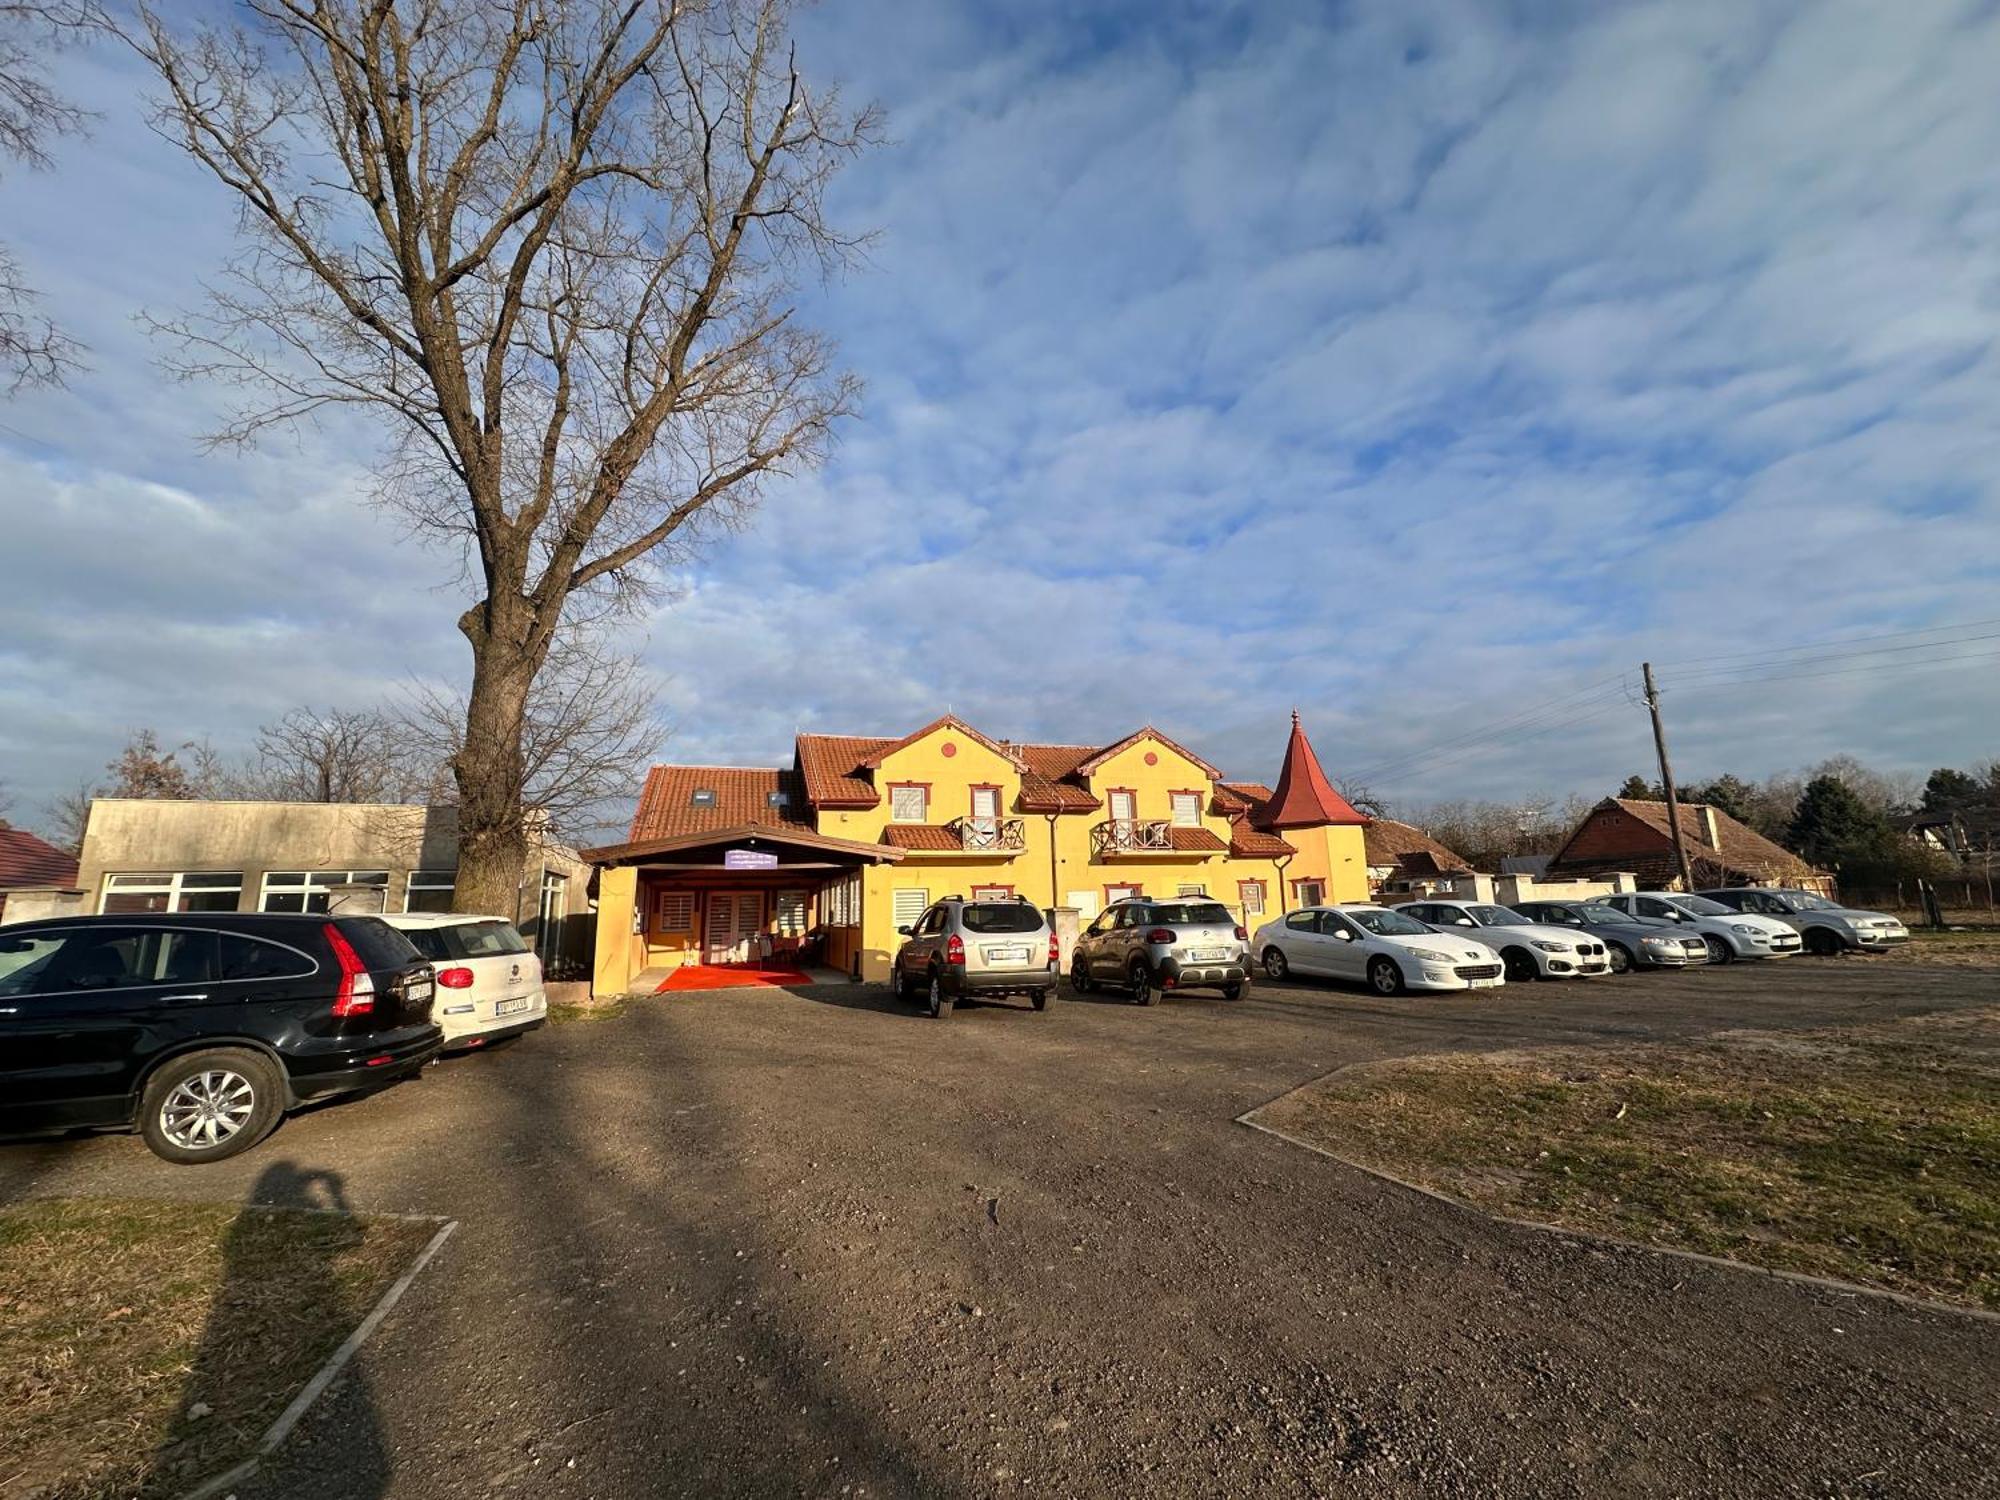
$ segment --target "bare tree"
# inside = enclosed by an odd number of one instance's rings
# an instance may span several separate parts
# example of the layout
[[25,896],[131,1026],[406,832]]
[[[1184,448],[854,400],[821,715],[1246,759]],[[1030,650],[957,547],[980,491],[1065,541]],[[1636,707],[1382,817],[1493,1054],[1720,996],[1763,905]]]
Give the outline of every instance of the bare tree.
[[156,125],[239,197],[245,246],[201,319],[177,323],[183,375],[238,380],[256,393],[221,441],[337,407],[374,413],[395,436],[379,495],[424,531],[463,546],[478,597],[459,618],[474,664],[453,766],[461,805],[460,909],[484,911],[511,899],[525,851],[529,691],[566,619],[601,614],[649,588],[653,567],[746,518],[765,478],[815,463],[857,390],[788,302],[800,269],[832,270],[854,248],[822,216],[823,189],[839,166],[874,137],[874,115],[808,88],[787,41],[787,0],[246,0],[247,29],[181,32],[151,11],[133,40],[165,85]]
[[[607,826],[607,810],[629,798],[667,733],[653,711],[657,685],[638,658],[611,650],[601,632],[568,629],[557,639],[531,693],[523,718],[523,802],[532,832],[549,831],[569,839]],[[467,716],[464,694],[423,683],[410,691],[402,715],[405,737],[419,755],[442,764],[452,762],[462,750]]]
[[80,855],[92,801],[104,792],[90,781],[80,782],[74,791],[57,797],[49,804],[44,816],[44,831],[48,842],[74,855]]
[[[56,91],[45,70],[49,51],[103,24],[103,14],[91,0],[0,0],[0,156],[36,169],[48,168],[53,138],[81,131],[88,119],[87,113]],[[79,364],[82,347],[34,309],[38,300],[10,246],[0,242],[0,390],[10,395],[28,385],[57,384]]]
[[448,780],[448,771],[411,741],[404,726],[385,711],[298,707],[258,731],[254,754],[245,770],[230,778],[231,789],[247,796],[270,800],[352,803],[436,800],[439,780]]

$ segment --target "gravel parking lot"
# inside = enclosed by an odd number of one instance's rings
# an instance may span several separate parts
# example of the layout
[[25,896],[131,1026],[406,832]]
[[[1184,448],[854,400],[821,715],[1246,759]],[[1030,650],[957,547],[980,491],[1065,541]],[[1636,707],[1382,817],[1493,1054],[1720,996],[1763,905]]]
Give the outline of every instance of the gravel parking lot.
[[164,1167],[127,1138],[0,1146],[0,1196],[79,1192],[243,1199],[307,1169],[335,1174],[355,1208],[455,1215],[462,1229],[271,1468],[239,1492],[251,1496],[764,1494],[1971,1495],[2000,1493],[2000,1324],[1513,1228],[1437,1203],[1233,1123],[1236,1116],[1336,1066],[1408,1052],[1689,1035],[1732,1026],[1802,1027],[1993,1002],[2000,974],[1871,960],[1794,962],[1391,1001],[1328,985],[1263,985],[1237,1004],[1197,993],[1143,1011],[1102,995],[1051,1007],[974,1006],[936,1023],[870,987],[665,996],[435,1068],[421,1082],[295,1118],[248,1157],[198,1170]]

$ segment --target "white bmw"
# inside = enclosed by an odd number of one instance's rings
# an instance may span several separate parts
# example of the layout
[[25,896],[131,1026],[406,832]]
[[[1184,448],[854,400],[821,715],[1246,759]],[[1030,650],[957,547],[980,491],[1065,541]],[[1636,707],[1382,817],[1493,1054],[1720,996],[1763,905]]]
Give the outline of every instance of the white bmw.
[[1490,903],[1429,900],[1405,904],[1397,910],[1443,932],[1477,941],[1502,957],[1508,980],[1519,982],[1541,978],[1569,978],[1610,972],[1609,950],[1602,940],[1584,931],[1537,923],[1510,908]]
[[1399,912],[1373,904],[1355,903],[1331,907],[1308,907],[1262,925],[1252,939],[1252,951],[1271,980],[1282,980],[1293,973],[1363,981],[1379,994],[1394,995],[1406,990],[1449,991],[1498,987],[1504,983],[1503,966],[1489,949],[1461,938],[1438,934]]

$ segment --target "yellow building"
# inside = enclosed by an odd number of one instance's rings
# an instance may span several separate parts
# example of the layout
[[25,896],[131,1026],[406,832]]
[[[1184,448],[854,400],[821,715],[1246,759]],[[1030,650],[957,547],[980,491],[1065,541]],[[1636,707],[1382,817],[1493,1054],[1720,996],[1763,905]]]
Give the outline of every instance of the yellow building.
[[1362,818],[1328,783],[1295,717],[1277,788],[1223,781],[1216,767],[1150,727],[1103,747],[997,741],[950,715],[898,739],[800,734],[789,768],[654,766],[647,779],[627,843],[584,852],[598,871],[597,993],[653,988],[674,969],[692,965],[817,964],[868,980],[886,979],[899,934],[931,901],[947,895],[1018,895],[1042,907],[1073,907],[1086,922],[1108,902],[1127,895],[1203,894],[1228,904],[1250,928],[1293,905],[1368,897]]

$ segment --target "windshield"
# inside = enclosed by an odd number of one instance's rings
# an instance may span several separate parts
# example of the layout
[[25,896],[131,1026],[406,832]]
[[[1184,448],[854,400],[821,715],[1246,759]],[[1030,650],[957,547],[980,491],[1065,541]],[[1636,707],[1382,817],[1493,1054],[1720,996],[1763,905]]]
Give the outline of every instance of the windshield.
[[1342,915],[1369,932],[1377,935],[1392,937],[1425,935],[1431,929],[1411,918],[1386,909],[1345,910]]
[[1734,909],[1707,898],[1696,896],[1680,896],[1674,898],[1671,904],[1692,915],[1720,916],[1735,915]]
[[1509,926],[1528,925],[1529,920],[1518,913],[1499,906],[1487,905],[1475,905],[1465,908],[1479,924],[1486,926]]
[[1612,923],[1629,923],[1632,919],[1625,913],[1611,906],[1599,904],[1586,904],[1579,909],[1584,921],[1591,924]]

